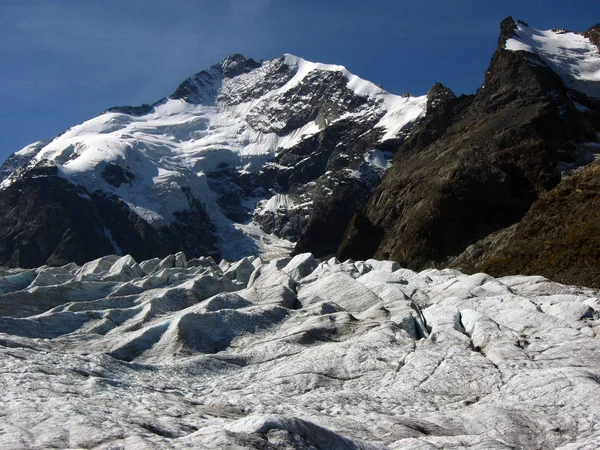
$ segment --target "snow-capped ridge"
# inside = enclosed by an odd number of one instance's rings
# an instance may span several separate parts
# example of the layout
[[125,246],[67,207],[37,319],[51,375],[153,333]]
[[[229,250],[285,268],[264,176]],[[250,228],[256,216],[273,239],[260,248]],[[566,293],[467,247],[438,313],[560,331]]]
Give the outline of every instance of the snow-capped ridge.
[[390,93],[375,84],[359,77],[350,72],[345,66],[341,65],[328,64],[312,62],[291,54],[287,53],[284,56],[285,63],[289,66],[297,69],[295,77],[282,89],[287,90],[294,86],[311,71],[317,70],[341,72],[348,81],[348,87],[357,94],[363,96],[369,96],[386,95]]
[[297,69],[296,75],[286,85],[282,87],[280,92],[284,92],[294,87],[311,71],[316,70],[341,72],[347,81],[347,87],[357,95],[370,98],[381,103],[385,113],[376,126],[386,131],[382,140],[393,139],[401,129],[410,123],[415,121],[424,114],[424,106],[427,96],[414,97],[392,94],[372,82],[365,80],[350,72],[345,66],[310,62],[302,58],[289,54],[284,55],[286,64]]
[[572,32],[562,29],[555,28],[551,30],[538,30],[521,21],[515,21],[516,28],[512,37],[506,40],[505,49],[511,51],[523,51],[536,54],[553,70],[561,77],[567,87],[583,93],[591,97],[600,98],[600,52],[597,46],[592,43],[589,38],[581,34]]

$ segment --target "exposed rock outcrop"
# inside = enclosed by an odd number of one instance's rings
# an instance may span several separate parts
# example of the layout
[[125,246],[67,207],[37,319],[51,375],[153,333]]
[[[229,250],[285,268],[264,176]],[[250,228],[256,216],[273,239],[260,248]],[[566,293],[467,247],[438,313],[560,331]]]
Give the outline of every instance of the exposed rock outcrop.
[[193,257],[214,251],[214,229],[200,204],[193,204],[193,210],[181,212],[179,219],[175,224],[157,229],[151,226],[129,208],[120,198],[100,192],[88,192],[85,188],[75,185],[58,175],[57,167],[49,162],[43,162],[28,170],[26,174],[0,192],[0,260],[0,264],[15,267],[35,267],[46,264],[59,266],[72,262],[82,264],[90,259],[114,253],[129,253],[140,260],[184,250]]

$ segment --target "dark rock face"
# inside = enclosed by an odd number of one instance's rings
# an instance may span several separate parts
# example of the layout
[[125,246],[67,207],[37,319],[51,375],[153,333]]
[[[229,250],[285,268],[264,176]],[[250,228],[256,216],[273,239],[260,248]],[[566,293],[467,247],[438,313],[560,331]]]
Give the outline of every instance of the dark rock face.
[[273,132],[281,136],[290,132],[313,120],[324,128],[328,122],[338,118],[344,113],[365,106],[369,102],[368,98],[359,96],[346,87],[347,81],[341,72],[314,70],[308,74],[302,82],[292,89],[267,100],[255,106],[248,116],[248,122],[255,130],[267,133]]
[[524,217],[482,263],[463,266],[471,271],[482,271],[492,274],[539,274],[561,282],[600,288],[600,163],[594,163],[575,174],[564,179],[557,187],[541,196]]
[[[337,248],[341,242],[345,230],[355,211],[364,205],[383,175],[383,170],[377,170],[365,162],[364,155],[371,149],[376,148],[391,155],[397,144],[393,143],[378,144],[379,133],[370,129],[370,121],[363,124],[350,124],[342,122],[325,130],[311,139],[304,140],[303,144],[278,155],[277,161],[288,169],[280,172],[277,177],[278,184],[286,192],[290,193],[297,203],[302,205],[305,199],[310,199],[309,205],[277,214],[275,233],[280,229],[290,238],[297,240],[294,254],[311,252],[318,257],[335,254]],[[253,219],[259,223],[264,224],[269,215],[255,215]]]
[[110,112],[121,113],[134,116],[141,116],[147,114],[152,111],[154,105],[146,104],[138,106],[116,106],[108,108],[105,112]]
[[61,265],[71,261],[82,262],[89,258],[114,253],[113,247],[105,235],[98,211],[89,199],[84,198],[85,193],[61,178],[56,177],[56,168],[54,171],[46,169],[31,170],[26,177],[18,180],[0,193],[0,208],[3,213],[0,217],[0,232],[3,238],[0,242],[0,263],[4,265],[27,267],[34,267],[41,264]]
[[80,264],[98,257],[114,253],[131,254],[135,257],[148,259],[157,256],[164,256],[175,251],[184,251],[191,255],[206,254],[214,250],[213,245],[212,227],[200,205],[196,203],[190,212],[184,212],[174,226],[155,229],[136,214],[119,198],[100,192],[90,193],[58,176],[56,166],[41,163],[0,192],[0,234],[3,238],[0,242],[0,264],[9,266],[34,267],[45,264],[52,265],[61,265],[73,262]]
[[130,171],[116,164],[108,163],[101,172],[101,174],[108,183],[118,188],[122,183],[131,183],[135,178],[134,174]]
[[276,211],[265,211],[264,213],[254,216],[254,220],[265,232],[274,234],[283,238],[296,242],[300,237],[300,233],[305,229],[311,214],[314,210],[311,206],[292,210],[280,208]]
[[320,196],[315,196],[315,202],[314,207],[295,247],[293,254],[305,253],[308,249],[312,250],[317,258],[335,254],[337,248],[341,241],[344,232],[355,211],[366,202],[371,192],[368,185],[357,180],[351,179],[343,179],[334,181],[339,183],[333,191]]
[[[430,94],[427,116],[397,152],[394,163],[367,204],[353,219],[338,252],[340,258],[364,259],[373,256],[383,259],[393,259],[410,268],[419,269],[430,266],[447,265],[471,244],[519,221],[541,194],[555,187],[560,181],[559,164],[572,164],[578,157],[577,142],[596,140],[597,117],[595,101],[566,88],[559,77],[535,53],[504,51],[505,40],[513,35],[516,23],[509,17],[502,24],[498,48],[486,73],[484,85],[474,97],[454,98],[446,92],[437,103],[441,89],[437,85]],[[582,114],[574,105],[575,98],[590,108],[590,112]]]
[[592,43],[598,47],[600,52],[600,23],[598,23],[582,34],[589,39]]

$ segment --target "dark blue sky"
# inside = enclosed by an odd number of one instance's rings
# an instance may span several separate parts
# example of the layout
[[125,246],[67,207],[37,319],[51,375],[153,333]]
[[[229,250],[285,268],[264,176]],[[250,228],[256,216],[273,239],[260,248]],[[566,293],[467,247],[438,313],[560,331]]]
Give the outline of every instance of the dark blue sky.
[[500,21],[510,14],[541,30],[559,26],[580,32],[600,21],[600,0],[544,1],[373,0],[369,1],[341,0],[172,0],[168,1],[128,0],[67,1],[1,0],[0,8],[0,160],[31,142],[53,136],[73,125],[96,115],[110,106],[151,102],[171,93],[184,78],[237,52],[257,60],[273,58],[287,52],[315,61],[345,65],[353,73],[379,84],[394,93],[424,94],[435,81],[440,81],[458,93],[473,93],[480,83],[496,45]]

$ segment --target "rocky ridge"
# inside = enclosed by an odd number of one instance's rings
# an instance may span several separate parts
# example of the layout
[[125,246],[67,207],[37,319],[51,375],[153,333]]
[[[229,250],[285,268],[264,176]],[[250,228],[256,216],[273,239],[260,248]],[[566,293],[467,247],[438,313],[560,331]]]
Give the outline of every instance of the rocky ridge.
[[[582,36],[567,32],[540,32],[508,17],[502,24],[498,47],[492,59],[483,85],[474,96],[455,97],[441,86],[435,88],[441,95],[434,113],[428,113],[396,153],[393,165],[367,203],[353,218],[338,251],[338,257],[393,259],[410,268],[443,267],[456,263],[465,270],[474,271],[494,252],[489,245],[502,230],[507,238],[515,224],[519,223],[542,194],[555,188],[564,176],[593,161],[598,153],[598,132],[600,128],[600,102],[594,95],[598,84],[586,70],[600,65],[597,49]],[[504,271],[496,270],[496,274],[517,274],[519,269],[504,265]],[[552,53],[559,44],[566,49],[562,59]],[[533,265],[527,273],[537,273],[541,267]],[[567,277],[559,279],[574,283],[582,280]],[[433,103],[435,96],[429,96],[428,107]],[[588,54],[579,60],[573,55]]]
[[[465,252],[469,257],[457,259],[453,265],[472,271],[484,271],[493,275],[510,273],[539,274],[560,282],[566,282],[595,287],[600,286],[600,261],[599,246],[600,234],[598,213],[600,186],[600,164],[594,163],[563,179],[556,188],[542,195],[519,223],[507,230],[503,230],[497,240],[489,245],[484,242],[475,243]],[[480,255],[476,258],[471,257],[473,253]]]
[[536,275],[495,278],[482,273],[469,275],[450,269],[414,272],[389,261],[322,261],[307,254],[265,262],[253,257],[217,265],[211,258],[188,259],[181,253],[138,263],[129,256],[107,256],[85,264],[31,269],[5,269],[0,278],[0,381],[2,385],[0,443],[3,448],[220,448],[329,448],[346,449],[423,448],[542,448],[585,449],[600,443],[600,367],[598,290],[558,284]]

